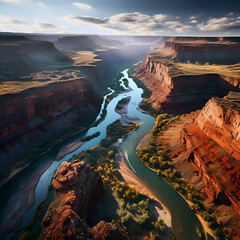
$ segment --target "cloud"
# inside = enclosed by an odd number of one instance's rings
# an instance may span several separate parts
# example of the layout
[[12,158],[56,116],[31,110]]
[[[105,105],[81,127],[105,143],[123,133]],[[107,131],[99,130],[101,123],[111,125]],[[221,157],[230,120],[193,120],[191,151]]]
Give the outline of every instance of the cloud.
[[197,18],[196,16],[193,16],[189,17],[189,20],[193,20]]
[[117,26],[112,26],[107,24],[109,20],[108,18],[104,18],[102,19],[95,17],[89,17],[87,16],[85,17],[69,15],[63,17],[64,20],[69,22],[75,25],[82,24],[87,24],[92,26],[95,27],[102,29],[111,30],[115,32],[121,32],[125,31],[125,30]]
[[88,4],[84,3],[79,3],[75,2],[72,4],[79,8],[83,10],[91,10],[94,8]]
[[37,22],[31,23],[13,18],[4,15],[0,15],[0,31],[5,32],[10,32],[8,31],[15,32],[24,32],[28,33],[39,32],[46,33],[54,31],[55,32],[61,32],[66,29],[65,28],[64,26],[60,26],[56,25],[46,22]]
[[211,32],[227,32],[236,31],[240,31],[240,17],[235,17],[231,15],[231,16],[224,17],[218,18],[212,18],[207,21],[207,22],[198,24],[198,27],[200,31]]
[[156,35],[169,32],[169,30],[180,32],[187,31],[197,25],[197,20],[192,20],[186,23],[182,23],[176,20],[179,18],[173,16],[165,14],[157,14],[151,15],[145,14],[138,12],[134,12],[130,13],[122,13],[111,16],[107,18],[101,18],[85,16],[72,16],[74,15],[65,16],[63,19],[74,24],[88,24],[93,26],[97,28],[102,28],[110,30],[127,34],[148,35]]
[[42,8],[46,8],[48,6],[46,4],[40,1],[35,3],[38,7]]
[[33,0],[0,0],[0,2],[11,3],[15,4],[28,3],[32,1]]
[[43,30],[49,29],[50,30],[57,29],[57,25],[52,24],[43,22],[44,23],[38,22],[40,23],[36,23],[36,27],[39,29],[45,29]]

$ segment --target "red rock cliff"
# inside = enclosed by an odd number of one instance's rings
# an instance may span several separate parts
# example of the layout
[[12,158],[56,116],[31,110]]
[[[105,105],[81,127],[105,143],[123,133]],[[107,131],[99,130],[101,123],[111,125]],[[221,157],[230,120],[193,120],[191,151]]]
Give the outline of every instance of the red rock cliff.
[[[139,79],[152,91],[152,95],[150,99],[154,108],[158,110],[166,111],[176,113],[182,113],[191,111],[203,107],[206,102],[212,97],[215,96],[222,97],[232,90],[239,86],[240,80],[239,78],[223,76],[217,72],[222,68],[217,68],[217,61],[233,59],[237,62],[240,62],[239,54],[235,52],[240,51],[240,47],[239,43],[226,43],[218,42],[212,43],[205,40],[185,41],[181,38],[174,38],[166,41],[160,48],[149,53],[143,62],[135,71]],[[212,68],[209,64],[204,64],[208,61],[215,64]],[[195,63],[198,60],[203,62],[203,64]],[[191,66],[188,65],[188,62],[193,62]],[[236,58],[231,54],[236,53]],[[208,47],[213,53],[209,53]],[[195,54],[197,50],[200,54]],[[229,70],[229,75],[233,72]],[[219,50],[216,53],[215,49]],[[233,48],[236,50],[229,50]],[[206,71],[203,70],[205,66]]]
[[[229,96],[222,98],[211,98],[203,109],[184,116],[174,122],[159,138],[160,143],[163,145],[164,149],[168,149],[173,157],[176,166],[182,171],[183,175],[189,175],[187,171],[191,172],[190,168],[188,164],[192,165],[200,178],[203,182],[203,190],[210,201],[213,201],[218,204],[230,204],[233,209],[240,215],[240,143],[240,93],[234,92],[230,92]],[[197,177],[191,176],[190,181]],[[195,185],[199,188],[199,183]]]
[[68,239],[108,239],[121,240],[128,239],[128,236],[124,226],[119,222],[112,221],[111,223],[101,222],[91,229],[88,225],[87,220],[94,205],[97,199],[103,191],[103,183],[101,178],[97,172],[92,168],[78,161],[71,163],[63,162],[57,171],[52,181],[53,185],[57,192],[60,199],[55,202],[55,206],[50,207],[43,220],[44,229],[39,239],[55,239],[59,240]]
[[186,159],[190,161],[194,166],[203,180],[205,185],[205,191],[211,201],[226,201],[227,198],[240,215],[240,167],[239,163],[240,159],[240,94],[231,92],[228,96],[223,99],[217,98],[212,98],[200,112],[193,118],[193,122],[190,126],[184,127],[180,134],[182,141],[185,146],[186,152]]
[[87,116],[93,107],[96,113],[100,105],[100,99],[94,91],[89,81],[82,77],[80,77],[72,80],[62,81],[48,84],[42,87],[32,88],[16,94],[9,94],[0,96],[0,102],[1,106],[0,111],[0,151],[7,149],[16,143],[25,139],[28,143],[28,151],[31,146],[34,147],[47,141],[56,134],[58,134],[67,127],[71,127],[75,123]]

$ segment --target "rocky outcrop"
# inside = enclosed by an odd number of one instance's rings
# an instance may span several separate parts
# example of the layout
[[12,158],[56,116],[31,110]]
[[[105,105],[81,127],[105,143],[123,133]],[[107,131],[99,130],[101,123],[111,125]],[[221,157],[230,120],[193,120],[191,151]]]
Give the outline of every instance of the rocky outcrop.
[[[175,165],[180,171],[185,179],[195,185],[203,195],[217,206],[221,206],[218,213],[221,218],[227,218],[239,219],[240,213],[240,166],[239,162],[240,158],[240,93],[234,92],[230,92],[228,96],[221,98],[215,97],[208,101],[203,109],[181,117],[173,122],[166,131],[164,131],[158,139],[166,151],[169,151]],[[239,217],[231,217],[235,215],[230,210],[224,211],[222,206],[230,206]],[[193,166],[194,170],[191,170]]]
[[128,236],[124,226],[119,222],[112,221],[110,224],[102,221],[92,228],[89,227],[88,222],[89,217],[94,204],[103,191],[103,182],[97,171],[81,162],[76,161],[72,163],[63,162],[55,174],[52,183],[57,192],[59,199],[52,204],[48,210],[43,220],[43,231],[39,239],[55,239],[59,240],[64,239],[116,239],[114,240],[128,239]]
[[82,76],[71,79],[67,79],[51,83],[41,87],[31,88],[16,94],[8,94],[0,96],[1,109],[0,110],[0,150],[1,166],[5,165],[16,159],[16,156],[20,157],[27,153],[33,148],[41,145],[60,134],[66,129],[73,126],[81,120],[82,120],[90,114],[95,114],[100,107],[101,101],[97,94],[93,91],[92,86],[88,80]]
[[205,192],[211,201],[222,202],[229,201],[240,215],[240,167],[239,163],[240,155],[240,93],[232,93],[223,99],[217,98],[212,98],[200,112],[193,119],[193,124],[182,129],[180,135],[186,151],[186,159],[192,163],[203,180],[205,185]]
[[[239,86],[240,78],[231,76],[232,72],[230,68],[223,72],[220,64],[226,64],[226,60],[230,65],[232,60],[236,63],[240,63],[239,53],[240,49],[239,43],[227,42],[223,41],[209,42],[203,39],[198,40],[179,38],[171,38],[164,43],[160,48],[150,52],[141,65],[135,71],[139,79],[152,91],[152,95],[150,99],[154,108],[159,111],[161,110],[173,113],[180,113],[189,112],[201,108],[212,96],[222,97],[232,90],[236,90]],[[236,76],[239,75],[236,69]],[[220,61],[222,58],[223,62]]]

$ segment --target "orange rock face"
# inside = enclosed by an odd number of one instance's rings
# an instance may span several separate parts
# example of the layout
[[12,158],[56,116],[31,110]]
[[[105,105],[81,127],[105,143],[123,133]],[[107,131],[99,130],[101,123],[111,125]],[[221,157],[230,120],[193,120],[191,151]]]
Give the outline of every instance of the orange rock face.
[[58,240],[69,239],[120,239],[128,239],[128,236],[124,226],[119,222],[105,223],[107,222],[102,221],[93,228],[91,229],[88,225],[88,219],[92,209],[97,199],[103,191],[103,183],[101,178],[95,170],[81,162],[76,162],[71,163],[63,162],[57,171],[52,181],[52,183],[58,194],[59,199],[54,202],[53,206],[49,208],[43,220],[44,229],[39,239],[54,239]]
[[240,159],[240,94],[232,92],[224,99],[216,98],[212,98],[194,119],[192,124],[182,129],[180,135],[186,150],[186,159],[192,163],[203,180],[205,185],[206,193],[211,201],[218,201],[222,202],[229,200],[238,213],[240,214],[240,167],[239,163]]
[[[203,109],[181,117],[170,125],[168,129],[159,137],[159,142],[163,145],[164,149],[169,151],[175,165],[187,180],[194,184],[209,200],[219,206],[230,206],[238,216],[239,220],[240,212],[240,123],[240,93],[230,91],[229,95],[223,98],[211,98]],[[226,214],[222,210],[221,217],[225,218]],[[228,213],[230,219],[235,213]],[[192,165],[195,171],[191,170]]]

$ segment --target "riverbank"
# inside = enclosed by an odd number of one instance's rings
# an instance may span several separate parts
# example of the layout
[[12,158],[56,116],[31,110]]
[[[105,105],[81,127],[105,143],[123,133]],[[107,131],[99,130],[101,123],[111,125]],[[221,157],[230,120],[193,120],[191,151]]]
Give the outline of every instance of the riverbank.
[[[81,122],[78,126],[72,127],[68,129],[60,135],[56,137],[47,143],[43,145],[33,149],[31,152],[24,157],[22,157],[15,162],[9,165],[10,166],[3,167],[0,171],[0,188],[4,187],[4,185],[5,185],[18,174],[27,168],[33,163],[32,159],[36,159],[35,160],[40,158],[49,152],[53,149],[58,145],[63,143],[70,138],[73,138],[81,134],[89,129],[91,124],[94,124],[97,115],[97,111],[93,111],[93,113],[83,120]],[[102,119],[98,122],[105,120],[101,118]]]
[[[138,156],[145,166],[149,168],[150,170],[155,172],[179,194],[187,203],[191,209],[193,209],[201,224],[204,230],[206,239],[216,239],[216,237],[221,237],[218,239],[223,239],[221,233],[216,234],[215,231],[216,229],[220,229],[217,223],[215,223],[213,218],[209,214],[209,212],[204,205],[199,195],[192,185],[189,185],[180,178],[181,176],[173,166],[172,167],[171,159],[166,152],[161,149],[160,145],[157,144],[157,140],[160,132],[167,128],[166,127],[172,120],[166,115],[159,115],[156,120],[155,125],[153,129],[150,134],[148,134],[141,138],[136,149],[137,149]],[[197,231],[199,237],[203,236],[201,232]],[[213,227],[213,223],[217,224],[216,227]],[[148,160],[144,157],[148,154]],[[210,230],[210,226],[212,226]]]
[[156,202],[157,203],[153,203],[153,206],[156,210],[158,215],[164,222],[169,228],[172,228],[172,221],[171,214],[169,210],[151,191],[137,176],[129,167],[126,163],[120,151],[116,154],[114,162],[119,172],[125,181],[128,185],[134,185],[137,191],[142,192],[140,193],[146,194],[151,198],[153,198]]
[[1,221],[0,230],[1,236],[5,236],[11,232],[20,224],[25,213],[30,210],[35,200],[35,190],[38,182],[43,173],[50,167],[53,161],[47,163],[40,168],[33,172],[29,180],[25,185],[23,188],[18,189],[18,190],[9,200],[7,206],[1,216]]

